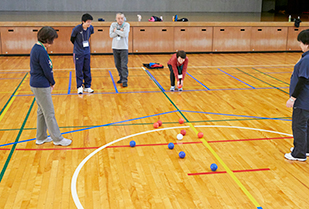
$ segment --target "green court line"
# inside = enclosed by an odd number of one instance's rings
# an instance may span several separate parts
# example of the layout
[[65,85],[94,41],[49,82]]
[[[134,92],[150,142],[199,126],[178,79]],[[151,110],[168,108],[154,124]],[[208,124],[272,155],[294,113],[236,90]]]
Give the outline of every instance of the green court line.
[[[243,121],[264,120],[268,120],[270,119],[262,118],[247,118],[243,119],[226,119],[210,120],[192,121],[189,122],[192,123],[199,123],[216,122],[235,121]],[[144,125],[151,125],[154,123],[133,123],[129,124],[117,124],[107,125],[110,126],[125,126]],[[90,125],[88,126],[67,126],[59,127],[60,129],[79,128],[88,128],[96,126],[99,126],[97,125]],[[21,129],[19,129],[0,129],[0,131],[17,131]],[[176,121],[178,122],[163,122],[163,124],[177,124],[180,122]],[[291,119],[291,117],[276,117],[279,119]],[[22,130],[36,130],[36,128],[25,128]]]
[[283,81],[275,77],[271,76],[268,74],[258,70],[254,68],[251,68],[254,70],[262,74],[274,79],[283,83],[289,85],[289,83]]
[[171,103],[182,116],[186,121],[186,122],[190,122],[189,121],[179,109],[175,104],[167,95],[164,91],[158,84],[155,79],[154,81],[153,79],[152,76],[147,72],[149,71],[144,70],[148,75],[150,78],[157,86],[165,96]]
[[16,88],[14,92],[12,94],[9,99],[4,106],[0,112],[0,116],[2,114],[6,107],[13,97],[16,92],[19,88],[24,80],[28,74],[28,72],[27,72],[19,84]]
[[275,88],[276,89],[278,89],[280,91],[285,92],[283,93],[289,94],[289,93],[281,89],[280,88],[273,85],[269,83],[267,83],[267,82],[260,79],[252,75],[237,68],[236,69],[244,73],[245,74],[250,76],[268,85]]
[[30,106],[26,116],[21,127],[17,136],[15,140],[15,142],[11,149],[6,161],[0,174],[0,182],[1,182],[8,165],[11,159],[14,152],[18,141],[24,129],[24,127],[27,121],[33,106],[35,102],[35,98],[34,98],[31,105]]

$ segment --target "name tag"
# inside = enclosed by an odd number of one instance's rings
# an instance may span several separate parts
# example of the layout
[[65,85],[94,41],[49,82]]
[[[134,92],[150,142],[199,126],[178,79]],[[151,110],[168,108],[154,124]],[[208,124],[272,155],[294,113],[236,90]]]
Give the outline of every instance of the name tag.
[[178,79],[182,79],[184,77],[182,75],[178,75]]
[[89,47],[89,42],[87,41],[83,41],[83,47]]
[[118,42],[121,38],[119,35],[117,38]]

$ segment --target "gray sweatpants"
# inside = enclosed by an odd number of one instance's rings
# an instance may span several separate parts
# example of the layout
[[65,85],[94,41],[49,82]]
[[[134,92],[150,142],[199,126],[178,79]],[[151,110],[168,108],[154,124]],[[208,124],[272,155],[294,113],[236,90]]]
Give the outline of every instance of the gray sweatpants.
[[39,88],[31,87],[31,91],[34,93],[36,101],[38,106],[37,113],[37,129],[36,140],[38,141],[42,141],[47,138],[47,128],[48,130],[50,135],[54,142],[58,142],[62,140],[64,138],[63,137],[60,132],[55,116],[54,108],[52,99],[51,94],[51,89],[50,87],[46,88]]
[[124,49],[113,49],[113,52],[115,65],[118,71],[121,83],[127,82],[128,72],[127,64],[128,62],[128,50]]

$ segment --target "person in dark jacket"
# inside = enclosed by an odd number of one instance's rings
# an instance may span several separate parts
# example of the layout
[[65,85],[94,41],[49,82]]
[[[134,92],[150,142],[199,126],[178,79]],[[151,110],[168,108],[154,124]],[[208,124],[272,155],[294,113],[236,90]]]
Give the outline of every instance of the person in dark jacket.
[[[55,82],[53,74],[53,64],[48,54],[46,49],[53,44],[54,39],[58,37],[57,32],[53,28],[48,26],[44,26],[38,31],[37,36],[38,41],[33,47],[30,54],[30,86],[31,90],[34,94],[38,106],[37,113],[37,125],[36,144],[39,145],[49,142],[53,141],[53,144],[56,145],[67,146],[71,144],[72,140],[67,139],[62,136],[59,129],[55,116],[55,113],[51,93],[55,85]],[[51,137],[48,137],[47,130],[48,130]]]
[[300,47],[304,53],[303,53],[301,58],[294,67],[294,70],[291,77],[290,82],[290,90],[289,88],[290,98],[286,101],[286,107],[293,108],[292,119],[292,127],[294,142],[293,141],[294,146],[290,150],[291,152],[284,155],[285,158],[289,160],[300,161],[305,161],[309,155],[309,30],[305,30],[300,32],[297,38],[300,44]]
[[91,81],[92,81],[90,65],[90,46],[89,42],[90,36],[94,33],[94,29],[92,25],[91,25],[93,18],[90,14],[87,13],[82,16],[82,23],[73,28],[71,36],[71,42],[74,44],[73,55],[75,65],[76,75],[76,82],[77,86],[78,94],[82,94],[84,90],[84,92],[92,93],[95,91],[91,87]]

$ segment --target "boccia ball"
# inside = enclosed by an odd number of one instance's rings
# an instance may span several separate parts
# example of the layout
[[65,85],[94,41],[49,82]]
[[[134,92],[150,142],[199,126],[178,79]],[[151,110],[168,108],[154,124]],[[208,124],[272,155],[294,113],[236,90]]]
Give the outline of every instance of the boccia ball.
[[157,122],[159,125],[160,127],[162,125],[162,121],[160,120],[157,121]]
[[202,138],[203,137],[203,133],[201,132],[198,133],[198,138]]
[[183,124],[184,123],[184,119],[182,118],[180,118],[179,121],[180,124]]
[[182,134],[178,134],[177,137],[178,140],[182,140],[183,139],[183,135]]
[[186,132],[183,128],[183,131],[182,129],[180,133],[184,136],[186,135]]
[[179,85],[177,86],[179,90],[180,89],[182,88],[182,85]]
[[179,153],[179,157],[182,158],[184,158],[186,154],[184,153],[186,152],[180,151]]
[[169,149],[173,149],[174,148],[174,144],[173,143],[169,143],[168,146]]
[[135,147],[136,143],[136,142],[132,140],[131,142],[130,140],[130,145],[131,147]]
[[210,165],[210,167],[212,171],[216,171],[218,167],[218,166],[214,163]]
[[154,128],[158,128],[159,126],[159,125],[156,121],[153,125]]

